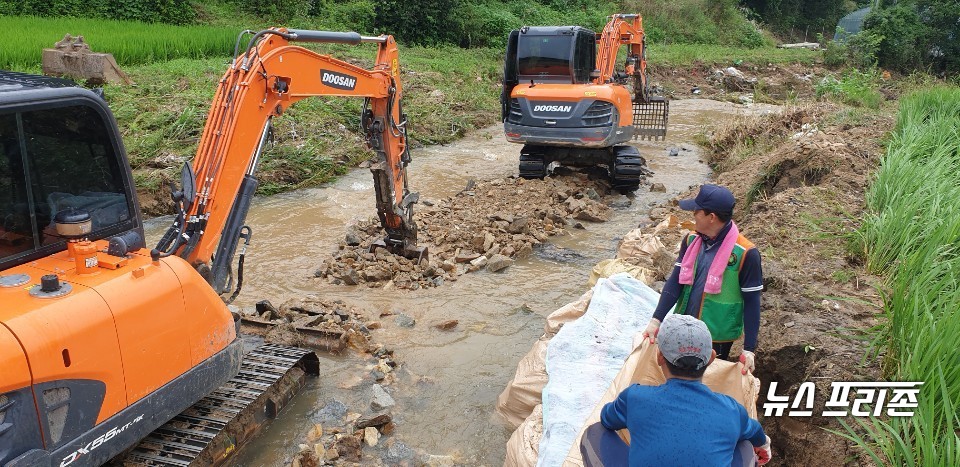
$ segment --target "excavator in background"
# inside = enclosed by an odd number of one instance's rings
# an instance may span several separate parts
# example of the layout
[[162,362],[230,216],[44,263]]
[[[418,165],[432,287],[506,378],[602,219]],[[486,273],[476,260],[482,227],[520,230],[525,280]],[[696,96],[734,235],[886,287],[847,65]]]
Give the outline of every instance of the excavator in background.
[[[64,80],[0,71],[0,352],[0,466],[94,466],[110,462],[122,465],[220,465],[283,407],[303,385],[307,373],[318,374],[318,358],[312,351],[269,344],[246,350],[239,336],[239,317],[227,308],[241,288],[243,255],[253,232],[244,223],[257,183],[255,171],[270,133],[271,121],[297,101],[313,96],[353,96],[366,98],[361,125],[377,160],[373,163],[378,213],[387,233],[380,246],[418,259],[427,253],[417,246],[412,210],[417,195],[408,191],[405,167],[409,164],[397,46],[393,36],[365,37],[356,33],[285,29],[242,32],[232,63],[218,85],[193,164],[182,169],[182,187],[173,191],[179,214],[156,248],[147,250],[132,173],[116,123],[103,97]],[[294,44],[299,42],[379,45],[374,67],[367,70]],[[252,35],[243,54],[238,46],[247,33]],[[240,251],[235,281],[232,265],[238,246]]]
[[[607,166],[613,188],[623,192],[636,191],[645,172],[644,161],[635,147],[624,144],[632,139],[661,139],[665,137],[669,111],[669,100],[652,95],[647,75],[645,37],[640,14],[612,14],[601,34],[578,26],[546,27],[526,27],[510,32],[506,53],[501,101],[505,134],[508,141],[523,144],[519,165],[519,176],[530,179],[546,177],[552,163],[575,166]],[[628,47],[624,71],[618,72],[615,66],[620,46]]]

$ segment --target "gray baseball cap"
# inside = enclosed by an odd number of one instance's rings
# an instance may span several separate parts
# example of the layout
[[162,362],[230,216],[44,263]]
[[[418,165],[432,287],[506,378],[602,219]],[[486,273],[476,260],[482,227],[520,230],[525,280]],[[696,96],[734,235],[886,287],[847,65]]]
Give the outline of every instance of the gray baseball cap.
[[[696,370],[704,369],[710,361],[712,346],[712,336],[704,322],[689,315],[669,314],[665,318],[660,327],[656,337],[659,349],[667,361],[676,366]],[[701,361],[693,367],[677,363],[683,357],[695,357]]]

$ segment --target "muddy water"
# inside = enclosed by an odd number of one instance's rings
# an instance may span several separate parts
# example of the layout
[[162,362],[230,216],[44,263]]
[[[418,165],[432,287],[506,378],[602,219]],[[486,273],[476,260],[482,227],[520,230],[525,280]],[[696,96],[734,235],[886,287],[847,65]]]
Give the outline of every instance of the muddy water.
[[[671,103],[670,128],[667,141],[637,143],[654,174],[648,182],[665,184],[666,193],[650,193],[645,185],[630,200],[630,205],[616,208],[608,223],[588,224],[585,230],[571,229],[567,237],[553,237],[553,247],[517,263],[502,273],[477,272],[436,288],[414,291],[382,290],[363,287],[335,286],[311,277],[317,265],[341,239],[347,223],[376,216],[372,180],[368,170],[356,169],[329,186],[256,199],[247,222],[254,228],[254,242],[246,257],[245,288],[235,304],[249,306],[266,297],[276,304],[309,292],[344,300],[368,310],[373,320],[386,311],[406,313],[417,321],[411,329],[397,326],[392,315],[382,318],[383,328],[373,332],[373,340],[393,349],[400,365],[395,382],[387,387],[398,404],[391,410],[398,430],[376,448],[388,464],[415,450],[424,453],[453,456],[459,463],[469,465],[501,465],[510,431],[501,424],[494,413],[496,398],[512,376],[518,362],[541,333],[545,315],[583,294],[592,265],[614,254],[618,238],[645,220],[649,208],[706,179],[710,173],[693,141],[707,126],[745,112],[769,111],[706,100],[682,100]],[[345,412],[370,413],[371,370],[354,357],[322,358],[321,376],[313,380],[266,433],[241,452],[235,465],[281,465],[298,450],[312,424],[338,425]],[[516,174],[520,145],[505,143],[501,126],[487,128],[451,145],[420,148],[413,151],[414,161],[409,170],[413,189],[428,199],[438,199],[460,192],[470,178],[484,179],[510,176]],[[460,321],[455,330],[443,332],[429,325],[451,319]],[[162,227],[159,223],[148,226],[148,236],[156,240]],[[667,155],[670,147],[680,148],[678,156]]]

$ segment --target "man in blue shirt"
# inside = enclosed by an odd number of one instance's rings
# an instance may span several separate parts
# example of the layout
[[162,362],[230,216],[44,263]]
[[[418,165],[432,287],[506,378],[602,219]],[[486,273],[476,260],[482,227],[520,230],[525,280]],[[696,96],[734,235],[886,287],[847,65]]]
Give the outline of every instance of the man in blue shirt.
[[730,466],[738,443],[746,439],[751,443],[761,465],[769,461],[771,456],[770,441],[757,421],[749,417],[744,407],[731,397],[714,392],[701,382],[702,375],[717,354],[712,348],[711,334],[703,322],[691,316],[671,314],[665,318],[657,333],[658,350],[657,361],[668,381],[660,386],[644,386],[635,384],[622,391],[614,401],[607,404],[601,409],[601,425],[610,430],[628,429],[630,435],[629,466],[664,466],[675,465]]

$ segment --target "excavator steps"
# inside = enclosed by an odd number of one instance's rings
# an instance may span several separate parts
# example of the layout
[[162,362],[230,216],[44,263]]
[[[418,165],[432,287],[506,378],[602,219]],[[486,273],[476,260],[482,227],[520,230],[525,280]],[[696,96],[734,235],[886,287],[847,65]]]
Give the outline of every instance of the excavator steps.
[[665,138],[669,113],[669,101],[663,97],[655,96],[646,101],[633,100],[633,121],[634,131],[633,138],[644,140],[662,140]]
[[289,402],[305,383],[305,374],[317,375],[319,371],[316,353],[308,350],[266,343],[245,355],[238,375],[146,437],[116,464],[127,466],[160,466],[177,467],[221,465],[244,442],[250,439]]

